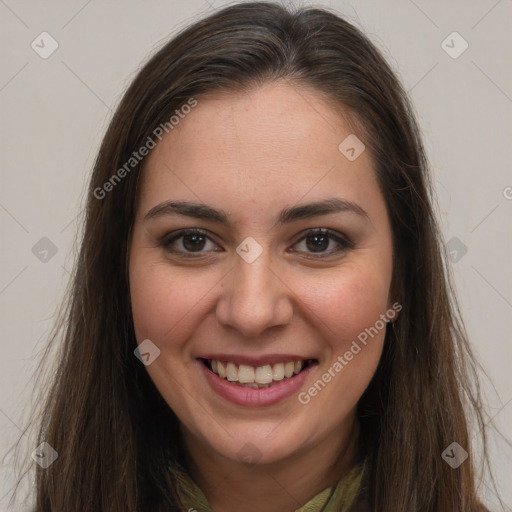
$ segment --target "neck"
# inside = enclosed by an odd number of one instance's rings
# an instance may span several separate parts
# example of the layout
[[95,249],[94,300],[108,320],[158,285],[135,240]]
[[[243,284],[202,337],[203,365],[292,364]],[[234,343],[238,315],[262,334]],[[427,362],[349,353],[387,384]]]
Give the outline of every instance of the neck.
[[354,411],[341,427],[341,432],[337,431],[316,446],[309,446],[306,450],[300,449],[283,460],[250,466],[237,460],[229,459],[220,455],[199,439],[182,427],[182,433],[185,444],[187,470],[195,482],[202,490],[212,508],[217,512],[238,512],[242,510],[249,512],[258,512],[262,510],[269,512],[295,511],[327,487],[334,486],[352,468],[357,448],[358,425]]

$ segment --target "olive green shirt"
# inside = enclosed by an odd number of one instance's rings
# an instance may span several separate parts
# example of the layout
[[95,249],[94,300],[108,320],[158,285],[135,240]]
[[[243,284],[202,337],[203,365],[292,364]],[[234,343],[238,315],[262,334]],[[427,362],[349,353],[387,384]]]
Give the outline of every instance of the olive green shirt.
[[[344,512],[355,511],[356,498],[360,489],[365,465],[361,463],[356,466],[334,486],[328,487],[319,493],[306,503],[294,512]],[[185,509],[200,512],[214,512],[200,488],[194,482],[186,472],[172,467],[171,471],[173,475],[176,490]]]

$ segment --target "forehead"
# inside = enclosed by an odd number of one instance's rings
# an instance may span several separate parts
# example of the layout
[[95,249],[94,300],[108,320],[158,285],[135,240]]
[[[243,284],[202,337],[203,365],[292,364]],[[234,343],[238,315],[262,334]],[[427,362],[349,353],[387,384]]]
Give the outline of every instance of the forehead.
[[346,199],[368,203],[378,198],[379,192],[369,151],[364,151],[352,162],[339,149],[339,144],[352,134],[353,129],[346,116],[326,102],[321,94],[312,89],[284,82],[275,82],[242,93],[221,93],[197,98],[197,106],[184,116],[173,130],[166,134],[148,156],[144,165],[141,196],[141,209],[148,209],[156,203],[171,198],[188,199],[215,205],[225,209],[244,210],[251,204],[264,209],[273,204],[295,204],[303,198],[312,201],[338,194]]

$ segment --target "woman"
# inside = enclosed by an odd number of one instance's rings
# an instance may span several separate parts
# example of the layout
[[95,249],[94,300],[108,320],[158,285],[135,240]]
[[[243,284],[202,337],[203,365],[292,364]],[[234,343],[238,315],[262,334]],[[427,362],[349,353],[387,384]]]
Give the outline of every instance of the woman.
[[36,469],[36,511],[263,511],[480,511],[465,406],[472,407],[485,439],[480,400],[467,373],[475,365],[451,289],[431,200],[430,179],[418,128],[405,93],[381,55],[359,30],[330,12],[318,9],[291,10],[272,3],[241,3],[221,10],[187,28],[161,48],[139,72],[120,103],[103,140],[90,183],[84,233],[69,303],[62,321],[64,336],[58,370],[43,405],[40,438],[59,454],[51,464]]

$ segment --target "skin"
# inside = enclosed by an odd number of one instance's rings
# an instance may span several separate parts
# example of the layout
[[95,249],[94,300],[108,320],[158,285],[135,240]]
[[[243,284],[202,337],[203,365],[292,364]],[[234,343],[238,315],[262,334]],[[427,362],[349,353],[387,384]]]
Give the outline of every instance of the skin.
[[[198,105],[147,155],[131,244],[129,274],[134,323],[138,343],[149,337],[162,352],[146,369],[163,397],[179,418],[190,474],[217,512],[294,510],[343,476],[353,461],[358,427],[354,408],[375,372],[382,351],[384,328],[305,406],[294,395],[268,407],[249,407],[232,404],[215,393],[206,382],[196,358],[207,352],[256,355],[273,353],[298,354],[319,360],[300,391],[305,391],[345,353],[361,331],[373,325],[394,302],[390,292],[393,259],[391,231],[386,205],[377,183],[369,150],[351,162],[337,148],[352,131],[347,121],[330,107],[315,90],[276,81],[243,93],[220,93],[198,99]],[[367,213],[367,217],[351,212],[340,212],[297,220],[277,227],[273,226],[281,209],[335,197],[358,204]],[[231,225],[179,215],[169,215],[143,220],[148,210],[166,200],[184,200],[201,203],[227,212]],[[198,258],[187,258],[185,254],[196,254],[179,239],[170,246],[181,253],[171,253],[158,243],[166,234],[186,228],[199,228],[209,231]],[[319,252],[304,239],[305,229],[328,228],[349,238],[355,246],[334,253],[339,244],[333,239]],[[251,264],[243,260],[234,249],[249,235],[263,247],[263,253]],[[255,446],[260,458],[252,467],[239,460],[238,452],[249,442]]]

